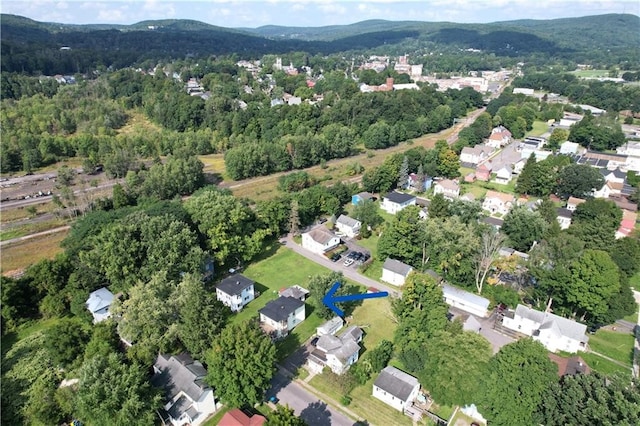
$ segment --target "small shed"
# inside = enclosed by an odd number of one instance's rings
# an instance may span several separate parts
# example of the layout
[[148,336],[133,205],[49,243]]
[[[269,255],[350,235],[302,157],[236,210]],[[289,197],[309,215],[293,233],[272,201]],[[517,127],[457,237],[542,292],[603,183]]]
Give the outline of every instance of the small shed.
[[363,192],[356,194],[352,195],[352,203],[353,205],[357,205],[362,202],[369,200],[373,200],[375,198],[374,195],[368,192]]
[[384,263],[382,269],[382,275],[381,280],[393,285],[400,286],[404,285],[406,279],[413,269],[413,267],[395,259],[387,258]]
[[488,299],[482,297],[450,285],[448,284],[443,284],[443,295],[446,303],[451,306],[480,317],[488,317],[488,309],[490,302]]

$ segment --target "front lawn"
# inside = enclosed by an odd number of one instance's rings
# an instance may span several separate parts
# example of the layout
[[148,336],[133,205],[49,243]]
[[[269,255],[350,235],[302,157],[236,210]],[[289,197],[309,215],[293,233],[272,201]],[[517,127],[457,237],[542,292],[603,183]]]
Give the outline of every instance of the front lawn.
[[631,367],[633,360],[633,355],[634,337],[630,334],[622,333],[601,329],[599,329],[595,334],[589,336],[589,346],[591,350],[616,360]]
[[597,371],[603,374],[608,375],[620,372],[630,376],[630,368],[625,368],[593,353],[581,353],[580,355],[586,363],[592,370]]
[[381,282],[382,271],[383,261],[378,260],[374,258],[374,259],[368,266],[365,271],[360,272],[365,276],[374,280]]

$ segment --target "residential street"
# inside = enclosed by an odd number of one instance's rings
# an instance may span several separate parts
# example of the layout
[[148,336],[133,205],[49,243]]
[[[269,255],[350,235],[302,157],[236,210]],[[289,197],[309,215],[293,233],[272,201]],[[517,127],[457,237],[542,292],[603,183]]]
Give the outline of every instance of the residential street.
[[353,426],[355,422],[328,405],[316,396],[305,389],[300,385],[291,380],[283,371],[279,370],[272,380],[272,387],[267,393],[267,398],[275,395],[279,400],[280,404],[287,405],[294,410],[296,414],[306,421],[311,426]]

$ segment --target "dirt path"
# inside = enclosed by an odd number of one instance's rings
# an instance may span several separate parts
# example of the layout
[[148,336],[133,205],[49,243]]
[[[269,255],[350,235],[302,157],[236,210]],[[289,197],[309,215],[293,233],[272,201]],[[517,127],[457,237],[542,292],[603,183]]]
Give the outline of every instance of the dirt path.
[[0,242],[0,247],[4,247],[16,243],[22,242],[31,239],[36,238],[69,230],[71,226],[66,224],[65,226],[55,228],[40,232],[31,234],[24,236],[4,241]]

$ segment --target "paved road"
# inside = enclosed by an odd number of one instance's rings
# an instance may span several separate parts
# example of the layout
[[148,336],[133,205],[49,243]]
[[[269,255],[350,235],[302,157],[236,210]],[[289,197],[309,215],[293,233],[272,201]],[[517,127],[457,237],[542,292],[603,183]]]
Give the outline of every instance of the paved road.
[[290,235],[286,237],[286,246],[301,255],[312,261],[328,268],[329,269],[343,273],[345,277],[362,285],[367,287],[374,287],[381,291],[387,291],[391,295],[400,297],[401,293],[398,289],[391,286],[386,285],[362,275],[358,272],[355,265],[348,267],[344,266],[341,261],[333,262],[328,259],[324,256],[313,253],[303,248],[294,241]]
[[352,426],[355,422],[329,406],[324,402],[298,384],[294,382],[286,375],[282,371],[278,371],[272,381],[272,387],[267,393],[267,399],[274,395],[279,399],[281,404],[286,404],[293,409],[295,413],[307,422],[311,426]]

